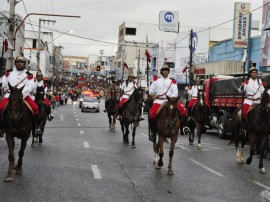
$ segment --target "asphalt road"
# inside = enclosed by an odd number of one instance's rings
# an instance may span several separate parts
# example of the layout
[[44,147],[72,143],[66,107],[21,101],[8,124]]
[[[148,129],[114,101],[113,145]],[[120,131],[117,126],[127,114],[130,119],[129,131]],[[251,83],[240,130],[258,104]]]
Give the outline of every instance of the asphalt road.
[[[165,144],[164,166],[160,170],[156,170],[153,164],[154,155],[151,142],[148,141],[146,120],[141,123],[136,132],[136,149],[123,145],[119,122],[115,134],[108,131],[108,117],[103,113],[104,103],[102,99],[100,113],[81,113],[77,103],[73,105],[70,102],[66,105],[54,110],[55,119],[47,124],[44,136],[44,143],[34,148],[30,148],[31,140],[29,139],[23,162],[24,173],[20,176],[14,175],[14,181],[8,184],[3,181],[6,175],[8,166],[8,153],[5,139],[0,139],[0,202],[24,202],[87,201],[118,201],[156,201],[219,202],[270,201],[270,156],[264,161],[267,174],[259,174],[258,160],[255,156],[251,165],[244,165],[240,166],[236,164],[236,153],[233,146],[227,146],[229,140],[219,139],[214,130],[202,136],[202,150],[198,150],[196,146],[189,146],[187,136],[179,136],[174,155],[173,162],[174,176],[167,176],[168,154],[169,144]],[[16,160],[20,142],[16,139]],[[245,147],[245,157],[248,157],[249,147]]]

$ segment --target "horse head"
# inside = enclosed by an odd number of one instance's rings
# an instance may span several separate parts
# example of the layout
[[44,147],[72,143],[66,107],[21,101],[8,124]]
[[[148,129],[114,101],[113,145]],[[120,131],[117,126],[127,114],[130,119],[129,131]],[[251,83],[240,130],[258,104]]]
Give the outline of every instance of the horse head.
[[166,117],[171,117],[170,119],[166,119],[165,122],[165,123],[169,128],[173,128],[178,120],[179,120],[179,111],[177,106],[179,98],[181,97],[177,96],[179,97],[169,97],[166,95],[167,100],[168,100],[165,106],[164,106]]
[[203,84],[202,88],[198,88],[198,91],[197,98],[201,105],[204,105],[205,95],[204,91],[205,87]]
[[137,103],[142,104],[143,102],[143,90],[140,86],[139,88],[136,88],[133,93],[132,96],[133,98],[134,96],[134,99]]
[[262,96],[261,101],[261,105],[264,111],[265,110],[266,112],[270,112],[270,90],[269,88],[265,88],[265,89]]
[[116,88],[111,88],[110,91],[111,98],[112,100],[116,100],[117,94]]
[[42,85],[41,87],[37,86],[36,94],[35,99],[36,102],[40,102],[41,100],[43,103],[44,98],[45,90],[44,92],[44,88]]
[[8,106],[7,111],[9,115],[11,122],[15,122],[19,121],[22,116],[23,112],[23,95],[22,93],[24,86],[18,89],[19,88],[11,86],[8,82],[10,93],[10,95],[8,99]]

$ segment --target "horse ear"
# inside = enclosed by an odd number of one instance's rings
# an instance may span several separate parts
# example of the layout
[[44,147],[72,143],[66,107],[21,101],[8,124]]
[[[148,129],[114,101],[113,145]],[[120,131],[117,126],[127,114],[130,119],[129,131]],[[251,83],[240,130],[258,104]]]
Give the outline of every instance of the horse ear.
[[12,85],[9,83],[8,82],[9,90],[12,91],[14,89]]
[[20,88],[19,89],[21,92],[25,86],[26,85],[23,86]]

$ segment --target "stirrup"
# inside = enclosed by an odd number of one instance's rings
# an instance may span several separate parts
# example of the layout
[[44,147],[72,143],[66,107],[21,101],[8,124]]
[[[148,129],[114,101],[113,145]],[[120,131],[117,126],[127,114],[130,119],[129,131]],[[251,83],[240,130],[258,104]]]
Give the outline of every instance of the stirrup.
[[140,121],[145,120],[144,117],[141,116],[140,119]]
[[193,121],[194,120],[193,117],[189,116],[187,121]]
[[189,128],[190,127],[185,126],[183,129],[183,133],[186,135],[187,135],[191,132]]
[[50,121],[55,117],[51,114],[48,115],[48,120]]
[[118,115],[117,120],[122,120],[122,116],[120,115]]
[[107,111],[107,109],[105,109],[102,111],[106,113]]

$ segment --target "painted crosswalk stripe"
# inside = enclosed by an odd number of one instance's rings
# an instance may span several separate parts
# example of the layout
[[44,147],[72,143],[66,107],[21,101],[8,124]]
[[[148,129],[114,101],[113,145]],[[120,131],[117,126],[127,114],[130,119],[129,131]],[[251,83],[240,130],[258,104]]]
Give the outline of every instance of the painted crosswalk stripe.
[[225,176],[212,169],[204,165],[193,159],[188,159],[197,165],[203,168],[216,175],[222,177],[223,177]]
[[256,184],[264,188],[269,191],[270,191],[270,187],[266,186],[267,185],[262,184],[259,182],[253,182]]
[[60,117],[60,121],[63,122],[63,114],[61,114]]
[[91,165],[91,166],[94,176],[95,179],[102,179],[100,172],[97,165]]
[[83,142],[85,148],[90,148],[90,147],[88,142]]
[[78,122],[78,126],[81,126],[80,122],[79,124]]
[[80,134],[84,134],[84,131],[80,130]]
[[80,119],[76,118],[76,122],[77,121]]

